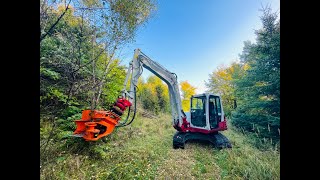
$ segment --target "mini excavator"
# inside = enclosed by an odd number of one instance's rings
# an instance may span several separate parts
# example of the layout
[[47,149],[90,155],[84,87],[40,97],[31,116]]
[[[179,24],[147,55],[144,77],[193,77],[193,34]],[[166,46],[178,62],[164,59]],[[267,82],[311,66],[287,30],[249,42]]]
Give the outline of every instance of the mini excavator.
[[[138,79],[141,75],[144,67],[161,79],[168,85],[170,100],[172,111],[172,125],[177,131],[173,137],[173,148],[180,148],[184,149],[185,143],[190,140],[202,140],[211,142],[216,148],[231,148],[231,144],[229,141],[220,131],[227,130],[227,119],[224,113],[222,103],[220,96],[210,93],[205,93],[191,96],[191,107],[190,112],[183,112],[182,107],[179,86],[176,74],[171,72],[156,62],[151,59],[138,49],[135,49],[133,59],[130,61],[129,66],[120,96],[109,110],[105,111],[97,110],[83,110],[81,119],[75,121],[76,125],[76,129],[72,135],[76,137],[81,137],[87,141],[96,141],[112,133],[115,127],[121,127],[126,126],[132,123],[136,114],[136,92]],[[124,122],[120,122],[122,116],[128,108],[128,114]],[[133,108],[133,114],[131,119],[129,122],[129,116],[131,112]],[[127,84],[130,79],[130,86],[127,91]]]

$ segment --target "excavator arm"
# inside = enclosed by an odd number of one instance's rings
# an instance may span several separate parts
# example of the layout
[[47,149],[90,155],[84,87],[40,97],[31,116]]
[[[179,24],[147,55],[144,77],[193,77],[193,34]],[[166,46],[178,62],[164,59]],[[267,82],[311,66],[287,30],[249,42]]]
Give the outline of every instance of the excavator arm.
[[[132,104],[134,101],[135,86],[136,87],[138,80],[142,73],[143,68],[147,69],[158,77],[165,82],[168,86],[171,106],[172,110],[172,114],[173,124],[179,124],[180,127],[182,123],[182,119],[185,115],[183,114],[179,89],[179,85],[178,83],[176,74],[169,71],[165,68],[156,62],[151,59],[143,53],[138,49],[136,49],[132,60],[129,65],[129,67],[122,92],[122,96],[129,99]],[[130,89],[128,92],[126,89],[128,81],[130,76]]]
[[[74,136],[81,137],[88,141],[95,141],[105,136],[109,135],[113,131],[116,126],[124,126],[130,124],[134,120],[136,111],[136,89],[138,80],[141,75],[143,71],[143,67],[147,69],[158,77],[162,80],[168,85],[170,100],[172,111],[172,122],[174,127],[179,130],[181,126],[186,124],[186,117],[182,109],[181,100],[177,78],[176,74],[169,71],[165,68],[156,62],[151,59],[143,53],[137,48],[134,53],[134,58],[130,61],[128,69],[121,93],[121,95],[110,109],[106,111],[90,110],[84,110],[82,113],[82,120],[75,120],[77,127],[74,133]],[[119,123],[124,111],[129,107],[127,118],[124,123]],[[132,107],[134,113],[133,117],[129,123],[125,124],[127,121]],[[130,87],[127,91],[127,84],[130,83]]]

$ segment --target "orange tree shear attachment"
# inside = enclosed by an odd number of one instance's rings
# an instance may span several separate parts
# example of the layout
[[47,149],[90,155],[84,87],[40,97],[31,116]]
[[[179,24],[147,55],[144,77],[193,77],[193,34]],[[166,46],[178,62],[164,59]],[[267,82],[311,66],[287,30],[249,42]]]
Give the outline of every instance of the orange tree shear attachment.
[[121,116],[126,107],[131,106],[131,103],[125,99],[119,98],[115,104],[114,103],[113,111],[109,111],[89,110],[83,110],[81,120],[76,120],[75,122],[77,127],[75,131],[74,130],[74,134],[84,138],[87,141],[96,141],[101,138],[110,134],[114,129],[118,122],[121,118],[120,116]]

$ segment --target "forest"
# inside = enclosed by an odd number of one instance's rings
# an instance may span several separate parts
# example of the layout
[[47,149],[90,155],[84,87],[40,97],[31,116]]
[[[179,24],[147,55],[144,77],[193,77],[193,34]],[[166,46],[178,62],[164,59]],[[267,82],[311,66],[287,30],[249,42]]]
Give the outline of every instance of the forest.
[[[173,150],[171,143],[175,130],[171,124],[171,111],[168,87],[161,79],[154,75],[144,78],[140,77],[137,88],[138,114],[132,125],[121,128],[116,128],[113,134],[98,142],[86,142],[79,138],[70,137],[76,127],[74,121],[81,118],[82,109],[101,109],[108,110],[120,94],[128,67],[119,56],[127,45],[134,42],[139,29],[146,26],[157,10],[157,2],[153,0],[52,0],[40,0],[40,162],[40,179],[167,179],[165,177],[183,179],[280,179],[280,15],[267,7],[261,11],[262,28],[255,30],[256,42],[245,41],[243,49],[238,60],[230,64],[219,65],[205,80],[207,91],[220,95],[228,122],[228,130],[223,132],[231,141],[233,149],[217,150],[206,144],[196,142],[188,144],[185,149]],[[183,110],[187,112],[190,108],[190,97],[196,94],[196,87],[182,77],[178,77]],[[177,154],[185,158],[179,160]],[[185,172],[186,167],[191,171]]]

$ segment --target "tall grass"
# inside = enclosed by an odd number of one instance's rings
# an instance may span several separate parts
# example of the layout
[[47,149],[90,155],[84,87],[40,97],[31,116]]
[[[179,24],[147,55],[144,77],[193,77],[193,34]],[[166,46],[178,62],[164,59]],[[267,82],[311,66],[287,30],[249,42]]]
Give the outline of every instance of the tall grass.
[[[117,129],[103,141],[91,142],[84,142],[82,139],[65,136],[73,131],[57,131],[48,142],[47,147],[45,151],[41,150],[40,162],[42,166],[40,170],[40,178],[43,179],[280,179],[280,153],[275,148],[271,148],[258,149],[254,144],[251,136],[241,133],[231,126],[229,130],[223,132],[231,141],[233,148],[220,150],[214,149],[210,144],[194,142],[187,143],[185,150],[179,149],[176,150],[172,148],[172,137],[175,132],[171,125],[171,116],[166,114],[160,114],[157,118],[151,119],[138,116],[134,122],[129,126]],[[49,135],[51,127],[50,123],[41,123],[41,142],[45,142]]]

